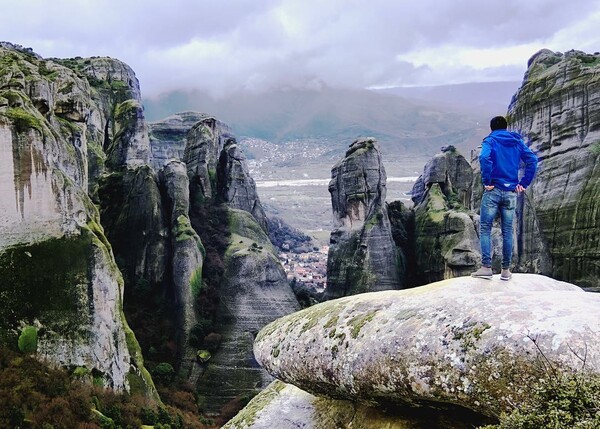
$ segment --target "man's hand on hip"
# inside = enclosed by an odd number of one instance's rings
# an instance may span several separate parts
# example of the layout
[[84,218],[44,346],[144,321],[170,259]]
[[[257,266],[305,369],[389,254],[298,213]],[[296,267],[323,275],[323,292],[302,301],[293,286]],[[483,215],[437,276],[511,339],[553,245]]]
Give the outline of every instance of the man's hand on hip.
[[526,188],[519,184],[518,184],[515,189],[516,192],[519,193],[524,192]]
[[495,186],[493,185],[485,185],[484,187],[486,191],[490,191],[494,189]]

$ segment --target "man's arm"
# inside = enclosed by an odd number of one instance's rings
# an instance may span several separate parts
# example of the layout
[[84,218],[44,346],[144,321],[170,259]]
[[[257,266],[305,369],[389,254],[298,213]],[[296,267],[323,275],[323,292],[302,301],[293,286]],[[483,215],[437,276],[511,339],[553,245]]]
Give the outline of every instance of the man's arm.
[[492,146],[490,141],[487,138],[482,141],[482,148],[479,157],[481,172],[482,181],[484,186],[492,186],[491,174],[493,169],[492,156]]
[[522,140],[521,143],[521,159],[525,164],[525,169],[524,174],[519,184],[523,189],[527,188],[533,179],[535,175],[537,169],[538,161],[537,156],[528,148]]

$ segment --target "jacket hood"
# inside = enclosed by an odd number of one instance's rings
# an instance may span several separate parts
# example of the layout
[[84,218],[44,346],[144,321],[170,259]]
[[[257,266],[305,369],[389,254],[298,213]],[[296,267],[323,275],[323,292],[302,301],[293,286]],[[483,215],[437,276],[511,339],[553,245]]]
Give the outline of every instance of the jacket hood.
[[495,130],[488,136],[493,138],[496,142],[505,146],[511,147],[517,145],[521,141],[521,137],[518,133],[506,130]]

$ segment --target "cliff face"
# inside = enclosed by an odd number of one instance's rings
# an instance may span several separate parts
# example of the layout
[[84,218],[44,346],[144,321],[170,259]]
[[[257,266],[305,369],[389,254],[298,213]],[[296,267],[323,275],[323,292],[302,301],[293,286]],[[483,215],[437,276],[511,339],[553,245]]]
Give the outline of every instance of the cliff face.
[[84,70],[95,65],[99,60],[82,61],[81,68],[70,68],[4,43],[0,48],[0,161],[0,193],[0,291],[3,297],[0,303],[0,336],[2,341],[12,342],[25,324],[38,327],[38,354],[58,364],[68,366],[83,366],[101,373],[106,385],[125,390],[133,379],[141,379],[145,389],[154,395],[152,382],[145,370],[137,342],[125,320],[122,309],[122,279],[99,221],[98,212],[87,193],[90,182],[88,154],[101,145],[102,112],[104,107],[99,101],[99,90],[84,77]]
[[258,196],[254,181],[250,175],[244,157],[235,140],[236,139],[227,139],[219,157],[217,175],[217,193],[220,199],[226,203],[229,207],[245,211],[251,214],[265,232],[268,232],[267,219]]
[[226,141],[230,136],[228,127],[214,118],[209,117],[195,124],[187,134],[186,143],[183,160],[186,164],[190,181],[190,198],[193,209],[200,206],[208,199],[216,197],[216,188],[217,166],[220,155]]
[[206,407],[211,410],[217,410],[234,399],[246,396],[252,396],[267,386],[273,380],[255,361],[252,349],[254,338],[259,330],[275,319],[299,310],[299,305],[288,282],[276,252],[263,229],[248,212],[236,209],[229,209],[228,214],[231,237],[224,258],[225,271],[219,288],[220,304],[217,314],[217,325],[222,336],[221,347],[212,358],[204,374],[199,380],[199,388],[206,398]]
[[520,202],[521,221],[518,226],[518,263],[521,271],[539,272],[597,290],[600,286],[600,255],[598,245],[600,237],[600,56],[573,51],[562,54],[544,50],[532,56],[522,85],[509,107],[509,122],[512,128],[522,132],[540,161],[536,178]]
[[148,123],[151,154],[151,164],[156,171],[160,170],[164,166],[172,159],[179,160],[183,160],[187,139],[187,134],[194,125],[203,120],[208,118],[208,115],[196,112],[183,112],[168,117],[160,121]]
[[354,142],[346,153],[346,157],[332,168],[332,179],[329,185],[334,215],[334,229],[331,234],[327,269],[328,285],[326,294],[329,299],[361,292],[400,288],[402,284],[400,269],[401,260],[393,240],[385,202],[386,192],[386,176],[378,145],[374,139],[362,139]]
[[415,237],[416,273],[412,275],[417,284],[425,284],[443,279],[467,275],[478,268],[481,261],[478,234],[474,214],[468,211],[471,198],[473,175],[471,167],[464,157],[451,147],[446,148],[427,163],[422,174],[414,185],[412,198],[415,203]]

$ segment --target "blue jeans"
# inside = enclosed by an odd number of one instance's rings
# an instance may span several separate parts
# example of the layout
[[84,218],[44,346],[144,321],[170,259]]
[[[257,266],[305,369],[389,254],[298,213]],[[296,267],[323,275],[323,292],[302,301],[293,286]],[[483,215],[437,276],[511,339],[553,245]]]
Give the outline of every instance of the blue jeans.
[[513,222],[517,197],[517,193],[512,191],[505,191],[496,187],[490,191],[484,191],[480,211],[480,241],[482,256],[482,265],[486,267],[491,267],[491,231],[493,222],[499,211],[501,218],[502,242],[502,269],[510,268],[511,258],[512,258]]

